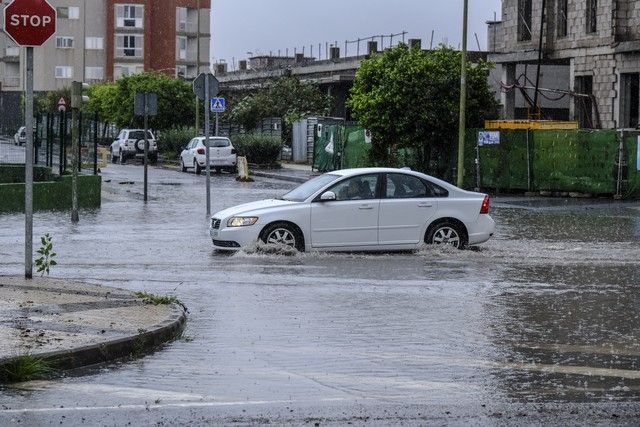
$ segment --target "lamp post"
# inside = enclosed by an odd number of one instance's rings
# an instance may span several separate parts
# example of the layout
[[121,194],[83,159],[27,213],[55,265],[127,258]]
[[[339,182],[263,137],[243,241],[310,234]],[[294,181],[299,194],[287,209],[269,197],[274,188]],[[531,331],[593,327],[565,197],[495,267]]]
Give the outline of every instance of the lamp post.
[[463,13],[463,28],[462,43],[461,64],[460,99],[459,133],[458,148],[457,171],[457,186],[462,187],[464,179],[464,151],[466,132],[466,95],[467,86],[466,79],[467,75],[466,71],[467,53],[467,34],[468,12],[468,0],[464,0]]

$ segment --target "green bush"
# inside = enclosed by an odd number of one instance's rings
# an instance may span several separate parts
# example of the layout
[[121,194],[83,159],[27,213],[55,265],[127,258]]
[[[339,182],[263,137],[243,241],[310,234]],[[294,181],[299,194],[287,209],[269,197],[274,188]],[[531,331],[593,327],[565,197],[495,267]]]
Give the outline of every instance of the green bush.
[[232,144],[237,151],[239,156],[246,156],[248,162],[261,165],[270,165],[276,163],[279,158],[282,147],[282,142],[279,137],[256,133],[235,136],[232,140]]
[[183,127],[161,131],[157,137],[158,141],[158,150],[167,158],[173,159],[178,157],[183,149],[196,134],[195,128],[191,127]]

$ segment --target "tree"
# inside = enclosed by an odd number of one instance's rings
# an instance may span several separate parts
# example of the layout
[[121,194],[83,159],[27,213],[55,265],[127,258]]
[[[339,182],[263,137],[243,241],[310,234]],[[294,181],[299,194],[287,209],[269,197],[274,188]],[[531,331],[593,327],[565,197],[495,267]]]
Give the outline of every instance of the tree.
[[92,85],[89,93],[90,101],[87,109],[94,111],[98,111],[102,120],[114,123],[121,127],[142,125],[142,117],[134,116],[134,101],[136,92],[153,92],[157,94],[158,100],[158,115],[149,118],[149,127],[161,130],[192,125],[195,120],[193,105],[193,94],[191,85],[183,80],[173,78],[159,72],[149,72],[123,77],[112,83],[108,82]]
[[302,82],[296,77],[287,76],[279,78],[271,82],[264,88],[243,97],[236,103],[231,112],[231,119],[235,122],[241,124],[248,130],[254,130],[263,119],[269,117],[281,117],[285,127],[284,134],[285,140],[289,140],[290,130],[294,122],[306,116],[313,115],[325,115],[329,113],[331,102],[330,96],[323,94],[315,84]]
[[[375,164],[396,166],[398,149],[407,149],[416,157],[412,167],[444,177],[449,175],[457,147],[457,133],[459,117],[460,77],[461,53],[443,45],[433,51],[423,51],[402,44],[364,61],[356,75],[348,103],[354,117],[364,127],[372,131],[372,159]],[[469,64],[467,72],[467,127],[482,127],[485,119],[496,118],[499,105],[488,84],[489,63],[481,62]]]

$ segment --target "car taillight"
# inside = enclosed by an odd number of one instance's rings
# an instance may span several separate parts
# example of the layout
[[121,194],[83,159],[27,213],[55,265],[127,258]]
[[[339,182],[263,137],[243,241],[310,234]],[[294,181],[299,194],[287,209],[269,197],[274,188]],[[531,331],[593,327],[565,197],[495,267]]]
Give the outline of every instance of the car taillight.
[[481,214],[488,214],[489,212],[489,197],[490,196],[486,195],[485,196],[481,206],[480,213]]
[[231,152],[231,154],[236,154],[236,150],[234,149],[232,149]]
[[198,148],[197,151],[198,154],[203,155],[205,154],[205,149],[203,148]]

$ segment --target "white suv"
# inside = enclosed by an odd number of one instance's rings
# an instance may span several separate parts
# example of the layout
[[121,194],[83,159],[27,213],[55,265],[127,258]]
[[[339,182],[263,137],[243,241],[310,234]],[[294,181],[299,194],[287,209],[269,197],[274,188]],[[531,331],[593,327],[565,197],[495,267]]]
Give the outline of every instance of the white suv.
[[[111,145],[110,150],[112,163],[116,163],[119,159],[121,163],[125,163],[127,158],[143,157],[144,153],[144,148],[145,142],[143,129],[122,129],[117,138]],[[148,159],[153,162],[157,161],[157,143],[151,131],[147,131],[148,149]]]

